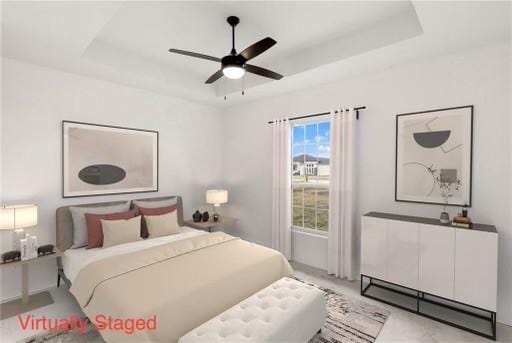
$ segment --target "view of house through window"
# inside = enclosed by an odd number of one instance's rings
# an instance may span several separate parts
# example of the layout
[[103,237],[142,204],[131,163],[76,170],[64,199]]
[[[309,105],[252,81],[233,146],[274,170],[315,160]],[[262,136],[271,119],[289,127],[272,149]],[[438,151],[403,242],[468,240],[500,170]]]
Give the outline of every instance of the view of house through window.
[[292,165],[292,205],[293,225],[295,228],[328,231],[329,186],[330,164],[330,123],[325,121],[312,123],[293,125],[292,147],[293,151]]

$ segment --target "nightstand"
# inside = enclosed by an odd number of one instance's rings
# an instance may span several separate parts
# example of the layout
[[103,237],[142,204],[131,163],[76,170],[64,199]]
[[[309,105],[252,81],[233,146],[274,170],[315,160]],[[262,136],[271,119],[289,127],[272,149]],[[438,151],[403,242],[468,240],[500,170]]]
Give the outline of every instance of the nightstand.
[[207,230],[208,232],[212,232],[213,229],[219,227],[224,227],[229,226],[234,224],[238,219],[231,217],[223,215],[220,215],[220,219],[216,222],[215,223],[211,217],[210,220],[206,222],[195,222],[191,219],[187,220],[184,221],[186,226],[188,226],[194,228],[203,230]]
[[0,267],[5,268],[9,266],[21,266],[21,271],[22,295],[21,299],[14,300],[0,304],[0,320],[18,315],[18,314],[30,311],[34,309],[49,305],[53,303],[53,299],[48,291],[35,294],[29,296],[29,265],[37,263],[46,260],[57,258],[62,256],[62,254],[59,250],[55,249],[54,253],[23,261],[19,261],[7,263],[0,263]]

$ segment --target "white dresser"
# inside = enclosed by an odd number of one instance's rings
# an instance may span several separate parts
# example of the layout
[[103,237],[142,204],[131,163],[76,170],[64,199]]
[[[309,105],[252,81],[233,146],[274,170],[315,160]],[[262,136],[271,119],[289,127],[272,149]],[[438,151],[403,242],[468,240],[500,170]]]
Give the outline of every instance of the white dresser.
[[[420,301],[426,295],[439,297],[489,312],[489,319],[493,325],[493,333],[484,337],[495,338],[495,325],[497,294],[498,234],[495,227],[490,225],[474,224],[471,229],[458,228],[440,224],[438,219],[415,217],[384,213],[370,212],[362,217],[361,236],[361,292],[364,296],[363,278],[380,280],[404,287],[417,292]],[[420,312],[419,305],[416,312]]]

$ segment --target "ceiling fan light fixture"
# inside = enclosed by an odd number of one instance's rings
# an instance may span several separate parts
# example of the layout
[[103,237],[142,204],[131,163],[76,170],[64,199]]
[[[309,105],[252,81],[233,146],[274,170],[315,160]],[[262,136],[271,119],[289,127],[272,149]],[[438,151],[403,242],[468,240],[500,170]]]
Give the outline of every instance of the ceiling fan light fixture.
[[231,66],[226,66],[222,69],[223,75],[230,79],[239,79],[243,77],[245,73],[245,69],[243,67],[234,65],[229,65]]

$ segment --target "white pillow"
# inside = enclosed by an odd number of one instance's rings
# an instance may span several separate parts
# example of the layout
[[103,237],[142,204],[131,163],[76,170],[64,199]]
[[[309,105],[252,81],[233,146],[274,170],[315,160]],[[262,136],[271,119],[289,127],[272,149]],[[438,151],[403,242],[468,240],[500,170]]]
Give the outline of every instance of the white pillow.
[[170,235],[180,233],[178,224],[177,219],[177,211],[172,211],[172,212],[160,215],[145,215],[144,218],[147,228],[149,234],[149,238],[154,238],[154,237]]
[[95,214],[106,214],[123,212],[127,212],[130,207],[130,202],[128,201],[122,204],[116,205],[105,206],[89,207],[82,207],[78,206],[74,207],[69,207],[72,216],[73,226],[73,243],[71,248],[78,248],[89,245],[88,244],[87,228],[85,216],[86,213]]
[[129,219],[113,220],[106,220],[102,219],[101,221],[103,233],[103,248],[121,244],[126,243],[137,241],[143,239],[140,237],[141,223],[141,216],[137,216]]
[[148,200],[133,200],[133,202],[134,206],[144,208],[159,208],[172,206],[177,204],[177,199],[175,196],[174,198],[162,200],[152,200],[154,201]]

